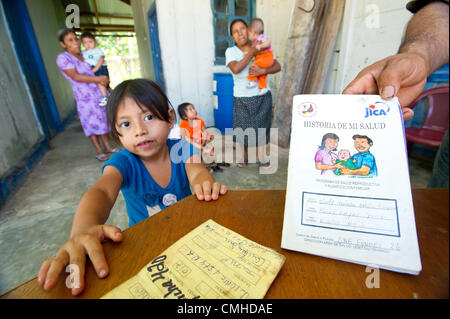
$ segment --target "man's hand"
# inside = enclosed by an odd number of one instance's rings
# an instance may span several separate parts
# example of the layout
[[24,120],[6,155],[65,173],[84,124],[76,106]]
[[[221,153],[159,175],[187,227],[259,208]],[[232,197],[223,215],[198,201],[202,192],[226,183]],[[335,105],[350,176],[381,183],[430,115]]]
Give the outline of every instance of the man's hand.
[[78,288],[72,288],[72,294],[77,295],[82,292],[85,286],[84,278],[85,270],[86,254],[89,256],[99,278],[105,278],[108,274],[109,268],[105,258],[101,242],[108,238],[119,243],[122,239],[122,234],[119,228],[113,226],[103,225],[98,225],[89,229],[88,232],[77,235],[72,238],[57,252],[56,256],[48,259],[42,264],[38,276],[38,282],[46,291],[54,288],[58,281],[59,275],[68,264],[73,264],[77,266],[80,271],[79,276],[80,282]]
[[413,117],[414,113],[412,110],[406,107],[421,93],[426,83],[429,70],[429,66],[426,59],[421,55],[417,53],[401,53],[386,58],[375,63],[363,69],[351,83],[344,89],[343,94],[379,94],[385,99],[390,99],[397,96],[402,107],[404,119],[407,120]]
[[408,24],[403,41],[399,49],[399,53],[379,61],[362,70],[358,75],[344,90],[343,94],[378,94],[387,99],[397,96],[403,109],[403,116],[405,120],[412,118],[414,114],[412,110],[406,107],[422,92],[429,75],[443,65],[449,61],[449,11],[448,4],[437,1],[426,5],[415,14]]

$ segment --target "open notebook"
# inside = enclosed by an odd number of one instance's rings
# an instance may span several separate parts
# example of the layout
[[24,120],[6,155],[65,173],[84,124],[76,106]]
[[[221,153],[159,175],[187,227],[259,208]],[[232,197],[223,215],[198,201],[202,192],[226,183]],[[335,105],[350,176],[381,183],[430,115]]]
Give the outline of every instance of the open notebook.
[[260,245],[216,223],[212,220],[208,220],[187,234],[151,261],[137,274],[102,297],[106,299],[207,299],[250,299],[263,298],[285,261],[284,256],[269,248]]
[[420,274],[421,264],[415,222],[401,109],[397,99],[385,101],[376,95],[299,95],[294,97],[292,112],[292,125],[282,243],[283,248],[405,273]]

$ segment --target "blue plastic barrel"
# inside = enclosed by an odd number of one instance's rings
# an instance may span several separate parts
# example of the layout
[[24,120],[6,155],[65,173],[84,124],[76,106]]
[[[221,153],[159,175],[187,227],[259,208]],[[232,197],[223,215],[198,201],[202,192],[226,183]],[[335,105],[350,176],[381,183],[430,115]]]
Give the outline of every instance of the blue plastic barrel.
[[225,128],[233,128],[233,104],[234,100],[233,91],[234,83],[232,75],[227,73],[214,73],[214,79],[216,82],[216,90],[212,93],[217,96],[218,102],[217,109],[214,109],[214,113],[215,127],[220,130],[222,134],[225,134]]

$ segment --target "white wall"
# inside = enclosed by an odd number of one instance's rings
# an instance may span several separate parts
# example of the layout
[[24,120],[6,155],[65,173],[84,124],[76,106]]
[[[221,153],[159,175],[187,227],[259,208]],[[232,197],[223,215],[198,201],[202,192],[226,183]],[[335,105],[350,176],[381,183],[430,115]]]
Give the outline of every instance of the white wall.
[[[156,0],[158,19],[159,35],[165,80],[168,97],[175,109],[181,102],[189,102],[195,105],[199,117],[205,121],[206,126],[214,126],[213,108],[213,77],[214,49],[211,4],[210,0]],[[180,120],[177,113],[178,122]]]
[[356,76],[363,68],[381,59],[396,53],[403,37],[404,31],[412,15],[406,8],[406,4],[410,0],[347,0],[345,8],[344,15],[337,41],[335,51],[329,71],[324,93],[340,93]]
[[[168,96],[175,108],[181,103],[187,101],[193,103],[208,127],[214,125],[213,108],[214,110],[213,89],[213,74],[217,72],[231,73],[229,69],[224,66],[214,66],[213,19],[210,0],[156,0],[162,60]],[[264,20],[266,33],[271,39],[273,48],[278,61],[283,65],[284,58],[291,13],[295,0],[256,0],[256,15]],[[275,101],[281,73],[269,76],[269,85],[273,92]]]

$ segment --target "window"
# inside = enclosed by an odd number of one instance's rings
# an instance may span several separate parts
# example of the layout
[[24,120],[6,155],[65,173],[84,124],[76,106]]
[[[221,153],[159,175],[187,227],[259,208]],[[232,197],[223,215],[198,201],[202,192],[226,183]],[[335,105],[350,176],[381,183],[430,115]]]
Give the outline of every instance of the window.
[[234,44],[229,33],[229,27],[232,21],[239,18],[249,23],[252,18],[255,17],[255,0],[211,0],[211,3],[213,15],[214,37],[215,49],[215,65],[225,65],[225,50],[229,47],[233,46]]

